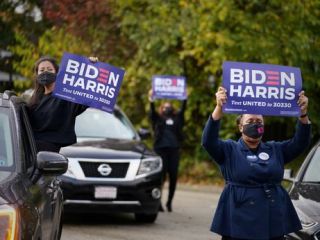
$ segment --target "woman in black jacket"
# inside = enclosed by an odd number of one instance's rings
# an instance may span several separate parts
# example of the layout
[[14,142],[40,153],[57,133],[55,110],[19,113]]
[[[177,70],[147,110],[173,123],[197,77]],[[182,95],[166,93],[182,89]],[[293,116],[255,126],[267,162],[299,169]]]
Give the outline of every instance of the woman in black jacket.
[[[178,174],[178,170],[180,155],[179,151],[183,137],[182,130],[184,123],[184,114],[186,106],[186,100],[182,101],[182,106],[180,110],[176,112],[170,102],[165,102],[160,106],[159,113],[155,110],[155,106],[154,101],[152,97],[152,89],[149,93],[150,109],[150,119],[151,119],[155,137],[154,142],[154,149],[157,154],[161,156],[163,163],[163,182],[164,184],[167,172],[169,176],[169,190],[168,199],[166,205],[168,211],[171,212],[172,210],[172,202],[175,192]],[[162,205],[159,211],[163,211]]]
[[[28,104],[28,112],[36,143],[37,151],[48,151],[59,152],[61,147],[70,145],[76,142],[76,137],[74,128],[75,124],[75,120],[77,116],[86,110],[87,106],[66,101],[52,96],[59,67],[55,59],[45,56],[39,59],[35,64],[34,68],[35,84],[34,90],[29,103]],[[96,62],[98,58],[90,58],[91,61]]]

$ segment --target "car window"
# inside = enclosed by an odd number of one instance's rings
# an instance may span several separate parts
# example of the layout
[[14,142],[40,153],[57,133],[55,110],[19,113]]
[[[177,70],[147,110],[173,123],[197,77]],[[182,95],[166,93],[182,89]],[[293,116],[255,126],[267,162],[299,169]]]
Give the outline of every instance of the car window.
[[13,150],[11,130],[10,126],[9,115],[9,111],[8,109],[0,108],[0,171],[6,170],[6,168],[11,167],[14,165],[13,156]]
[[303,179],[303,181],[310,182],[320,182],[320,176],[319,172],[320,166],[320,147],[318,147],[310,162],[305,172]]
[[137,136],[131,124],[125,116],[118,111],[114,111],[114,114],[107,113],[99,110],[93,109],[87,109],[86,111],[77,117],[76,122],[75,128],[76,134],[78,138],[101,138],[124,139],[133,139]]

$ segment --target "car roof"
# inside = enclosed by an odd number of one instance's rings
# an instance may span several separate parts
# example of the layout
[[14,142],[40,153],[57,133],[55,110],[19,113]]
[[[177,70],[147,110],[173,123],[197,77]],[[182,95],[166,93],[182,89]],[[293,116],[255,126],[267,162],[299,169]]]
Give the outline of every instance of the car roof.
[[16,105],[20,103],[24,103],[25,102],[22,98],[17,96],[15,92],[10,90],[5,90],[5,92],[1,93],[0,94],[0,107],[4,106],[5,107],[9,107],[11,102],[14,105]]
[[[106,112],[111,114],[115,111],[116,112],[122,112],[121,108],[115,105],[114,107],[114,111],[113,112]],[[88,107],[88,109],[90,109],[92,111],[100,111],[105,112],[107,111],[102,110],[98,108],[92,107]]]
[[[17,97],[16,93],[14,91],[8,90],[6,90],[2,93],[0,93],[0,106],[5,105],[7,106],[9,101],[14,99],[14,102],[18,103],[17,99],[22,100],[20,101],[25,102],[24,100],[19,97]],[[114,110],[118,111],[122,111],[120,107],[116,104],[114,106]],[[30,91],[32,92],[32,89],[29,89],[25,91],[25,94],[29,95],[31,94]],[[92,109],[96,109],[97,108],[89,107]],[[29,91],[28,93],[26,92]],[[98,110],[100,110],[99,108]]]
[[295,178],[297,182],[298,181],[302,181],[304,174],[313,158],[314,155],[317,150],[320,146],[320,140],[318,140],[310,149],[302,164],[298,170],[298,171]]
[[0,93],[0,98],[4,100],[9,100],[12,96],[16,96],[16,93],[14,91],[8,90],[6,90],[2,93]]
[[0,93],[0,107],[8,107],[9,105],[9,101],[10,97],[8,95],[4,93]]

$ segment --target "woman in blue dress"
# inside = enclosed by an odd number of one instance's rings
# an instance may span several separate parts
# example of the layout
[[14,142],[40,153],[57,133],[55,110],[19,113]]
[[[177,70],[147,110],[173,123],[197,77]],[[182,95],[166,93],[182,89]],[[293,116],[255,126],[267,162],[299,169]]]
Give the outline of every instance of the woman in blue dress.
[[301,230],[301,224],[286,190],[281,185],[285,164],[293,160],[307,148],[310,142],[311,134],[311,123],[307,115],[308,99],[302,90],[299,95],[298,104],[301,110],[301,115],[298,120],[295,133],[293,138],[285,141],[274,141],[262,142],[262,138],[264,130],[264,120],[262,115],[244,114],[238,117],[238,126],[242,135],[238,141],[219,139],[220,121],[223,115],[222,107],[227,101],[226,90],[220,86],[215,96],[217,103],[213,112],[209,118],[204,129],[202,139],[202,145],[219,166],[226,183],[222,193],[212,222],[211,231],[220,234],[223,240],[238,239],[273,240],[284,239],[284,234]]

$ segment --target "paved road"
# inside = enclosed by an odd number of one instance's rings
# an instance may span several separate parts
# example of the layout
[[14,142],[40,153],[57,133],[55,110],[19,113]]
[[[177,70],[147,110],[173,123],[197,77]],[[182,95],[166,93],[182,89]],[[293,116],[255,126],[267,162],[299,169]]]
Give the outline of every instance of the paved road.
[[[159,214],[155,224],[139,224],[135,222],[132,214],[102,215],[79,215],[70,217],[66,220],[62,234],[62,240],[98,240],[102,239],[115,240],[180,240],[215,240],[220,238],[209,231],[212,218],[221,190],[221,189],[213,187],[191,187],[179,185],[174,201],[172,213],[164,212]],[[164,192],[164,200],[168,192]]]

